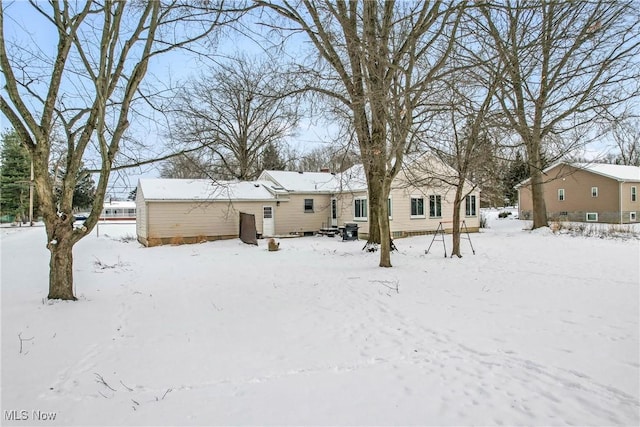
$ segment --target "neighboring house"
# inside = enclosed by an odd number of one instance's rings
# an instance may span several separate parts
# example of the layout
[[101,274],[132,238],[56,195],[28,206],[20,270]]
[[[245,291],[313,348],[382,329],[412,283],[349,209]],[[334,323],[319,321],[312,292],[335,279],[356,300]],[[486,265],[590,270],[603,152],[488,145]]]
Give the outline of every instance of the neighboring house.
[[[544,170],[544,196],[549,219],[566,221],[616,223],[621,224],[637,222],[640,205],[638,190],[640,186],[640,167],[608,164],[560,162]],[[526,180],[516,186],[519,196],[519,214],[521,219],[533,218],[530,180]]]
[[[141,179],[138,185],[136,202],[138,207],[137,226],[138,241],[148,246],[167,243],[178,237],[186,241],[212,240],[239,237],[239,212],[255,214],[257,232],[263,236],[312,235],[322,229],[340,227],[348,223],[358,223],[358,233],[365,238],[369,232],[367,188],[362,166],[358,165],[340,174],[321,172],[265,171],[254,182],[214,182],[207,180]],[[389,201],[391,236],[396,237],[433,233],[441,222],[450,232],[455,187],[445,184],[437,178],[430,178],[419,170],[451,171],[441,163],[430,160],[417,162],[399,173],[393,184]],[[477,231],[479,227],[479,190],[473,190],[462,206],[461,219],[465,220],[469,231]]]
[[132,201],[111,201],[103,203],[103,208],[100,216],[100,220],[136,220],[136,202]]

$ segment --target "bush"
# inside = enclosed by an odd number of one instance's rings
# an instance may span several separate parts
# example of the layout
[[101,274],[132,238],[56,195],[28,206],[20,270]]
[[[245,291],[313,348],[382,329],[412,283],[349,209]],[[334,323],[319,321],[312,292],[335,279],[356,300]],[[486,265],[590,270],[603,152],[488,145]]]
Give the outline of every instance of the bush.
[[499,213],[498,217],[501,218],[505,218],[513,214],[509,211],[503,211]]

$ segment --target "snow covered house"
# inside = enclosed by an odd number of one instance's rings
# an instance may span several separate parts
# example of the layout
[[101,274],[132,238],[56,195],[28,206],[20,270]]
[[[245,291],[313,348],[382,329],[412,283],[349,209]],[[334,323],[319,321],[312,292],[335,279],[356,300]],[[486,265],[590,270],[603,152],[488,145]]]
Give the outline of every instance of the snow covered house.
[[[555,220],[585,222],[597,222],[622,224],[638,222],[638,213],[640,213],[640,204],[638,192],[640,185],[640,167],[632,166],[607,164],[558,162],[544,170],[544,195],[548,218]],[[521,219],[532,219],[532,201],[530,180],[527,179],[516,186],[519,200],[519,214]]]
[[[341,227],[348,223],[357,223],[359,235],[366,237],[369,231],[367,189],[362,166],[357,165],[342,173],[281,171],[263,171],[255,182],[214,182],[210,180],[140,179],[137,190],[137,235],[140,242],[148,246],[167,243],[177,240],[187,242],[235,238],[239,237],[239,212],[255,215],[257,233],[262,236],[313,235],[320,230]],[[394,238],[435,232],[441,222],[450,231],[455,187],[444,183],[434,171],[448,171],[447,166],[432,160],[413,162],[398,174],[393,184],[389,202],[391,232]],[[479,191],[468,185],[466,189],[470,192],[462,206],[461,218],[471,232],[479,229]]]

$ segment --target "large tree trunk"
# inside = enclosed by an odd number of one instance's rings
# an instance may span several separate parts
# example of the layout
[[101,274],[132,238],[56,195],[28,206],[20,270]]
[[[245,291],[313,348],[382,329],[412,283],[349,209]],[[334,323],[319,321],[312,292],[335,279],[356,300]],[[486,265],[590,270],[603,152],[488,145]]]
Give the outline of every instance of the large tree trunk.
[[544,195],[544,190],[543,186],[544,178],[541,170],[536,167],[530,167],[531,175],[531,190],[532,198],[533,220],[533,224],[532,228],[535,229],[548,226],[548,220]]
[[76,300],[73,290],[73,259],[72,255],[73,245],[72,236],[73,230],[72,226],[74,217],[57,220],[55,224],[51,237],[47,245],[50,253],[49,293],[48,299]]
[[369,202],[369,211],[368,215],[369,225],[369,231],[368,236],[367,243],[376,244],[381,244],[381,235],[379,223],[379,209],[376,208],[377,201],[377,195],[372,193],[371,188],[369,188],[368,196]]
[[541,153],[541,140],[539,136],[534,135],[527,144],[530,175],[532,201],[533,219],[533,224],[532,229],[548,226],[548,220],[546,208],[546,204],[544,198],[544,190],[543,185],[544,181],[543,170],[543,157]]

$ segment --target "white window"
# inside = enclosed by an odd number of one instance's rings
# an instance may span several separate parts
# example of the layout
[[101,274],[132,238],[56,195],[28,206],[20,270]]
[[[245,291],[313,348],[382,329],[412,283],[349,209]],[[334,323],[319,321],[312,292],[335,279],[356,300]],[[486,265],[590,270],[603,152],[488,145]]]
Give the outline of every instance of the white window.
[[630,221],[632,222],[636,222],[637,220],[637,213],[635,212],[630,212],[629,217]]
[[637,200],[637,188],[636,186],[632,186],[631,189],[631,201],[634,202]]
[[586,216],[586,221],[591,222],[597,222],[598,220],[598,213],[587,213]]
[[314,211],[314,200],[312,199],[304,199],[304,212],[307,213],[313,213]]
[[361,220],[366,221],[368,216],[367,203],[367,198],[356,198],[354,201],[354,220]]
[[466,204],[465,215],[468,217],[476,216],[477,215],[476,204],[476,196],[474,195],[470,195],[466,197]]
[[411,218],[425,218],[424,207],[424,199],[423,197],[415,196],[411,196]]
[[564,201],[565,199],[565,190],[563,189],[558,189],[558,200],[560,201]]
[[592,187],[591,190],[591,196],[594,197],[598,197],[598,187]]
[[438,218],[442,216],[442,212],[441,197],[440,195],[431,195],[432,196],[429,196],[430,207],[429,205],[430,211],[429,216],[432,218]]
[[388,202],[388,214],[390,221],[392,218],[392,201],[391,197],[389,197]]

